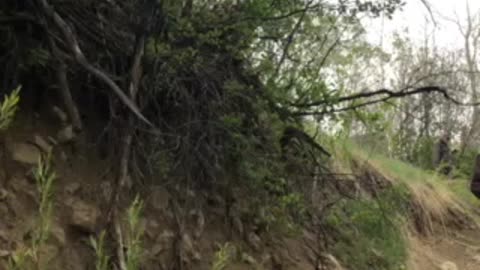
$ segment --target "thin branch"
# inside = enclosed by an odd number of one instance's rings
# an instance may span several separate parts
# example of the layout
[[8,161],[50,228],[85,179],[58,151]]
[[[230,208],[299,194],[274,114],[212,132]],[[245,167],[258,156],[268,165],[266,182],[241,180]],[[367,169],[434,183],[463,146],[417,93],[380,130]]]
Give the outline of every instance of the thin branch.
[[389,100],[420,94],[437,93],[441,94],[447,100],[459,106],[479,106],[480,102],[465,103],[457,100],[449,95],[447,90],[444,88],[436,86],[428,86],[411,89],[410,87],[397,92],[386,89],[381,89],[374,91],[356,94],[339,98],[333,101],[324,100],[323,102],[317,102],[315,106],[324,105],[332,105],[344,102],[353,101],[365,98],[383,96],[383,97],[339,108],[325,109],[318,111],[306,111],[294,112],[293,115],[296,116],[319,115],[329,113],[338,113],[357,109],[376,104],[388,101]]
[[436,26],[437,24],[437,22],[434,16],[431,4],[427,1],[429,0],[421,0],[422,4],[424,5],[428,12],[434,25]]
[[150,121],[149,121],[143,116],[138,107],[121,89],[106,73],[90,64],[83,53],[79,46],[79,44],[73,32],[66,22],[63,19],[53,8],[46,0],[39,0],[40,3],[46,15],[52,19],[53,21],[61,31],[69,46],[73,54],[76,61],[84,68],[91,73],[100,80],[107,84],[110,88],[119,98],[136,116],[149,125],[153,126]]
[[310,0],[306,5],[304,12],[303,12],[290,33],[287,38],[287,40],[283,50],[282,55],[278,64],[272,77],[272,79],[276,78],[288,54],[288,51],[293,41],[294,36],[300,28],[305,17],[307,11],[309,7],[313,0]]

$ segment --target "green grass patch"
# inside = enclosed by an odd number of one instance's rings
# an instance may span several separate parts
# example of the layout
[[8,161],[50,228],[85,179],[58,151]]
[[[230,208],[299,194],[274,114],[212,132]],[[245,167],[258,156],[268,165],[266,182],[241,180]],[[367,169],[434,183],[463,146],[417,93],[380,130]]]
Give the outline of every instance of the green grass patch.
[[333,248],[333,255],[337,257],[345,265],[350,269],[355,270],[398,270],[405,269],[407,257],[407,243],[402,228],[404,228],[405,220],[403,217],[407,208],[408,196],[408,192],[405,186],[400,185],[382,192],[376,200],[363,199],[361,200],[345,200],[336,206],[327,218],[327,223],[338,231],[339,238]]
[[470,192],[468,179],[462,178],[449,179],[433,171],[423,170],[405,162],[387,157],[383,155],[372,152],[368,152],[368,150],[364,150],[350,142],[345,149],[350,152],[350,158],[359,157],[373,165],[388,177],[407,184],[418,183],[424,183],[429,184],[439,191],[447,192],[460,201],[474,207],[480,206],[480,201]]

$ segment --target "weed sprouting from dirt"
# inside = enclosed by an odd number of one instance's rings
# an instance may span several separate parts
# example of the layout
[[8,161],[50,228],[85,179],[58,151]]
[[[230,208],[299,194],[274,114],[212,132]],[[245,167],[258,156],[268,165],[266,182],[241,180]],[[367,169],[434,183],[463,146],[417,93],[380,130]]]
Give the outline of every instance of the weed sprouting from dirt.
[[142,227],[141,220],[143,209],[143,201],[137,196],[133,202],[127,210],[126,214],[127,224],[128,224],[126,241],[125,246],[127,251],[126,254],[126,262],[127,270],[136,270],[140,269],[140,264],[143,251],[142,238],[143,238],[144,228]]
[[231,263],[234,254],[235,248],[232,244],[228,243],[227,243],[222,246],[221,246],[219,250],[215,253],[211,268],[211,270],[222,270],[227,269],[228,265]]
[[53,216],[53,188],[56,177],[56,175],[51,166],[51,156],[49,153],[48,155],[39,159],[37,167],[33,172],[40,198],[40,202],[38,210],[38,217],[35,229],[32,233],[32,239],[30,247],[27,247],[17,250],[10,259],[8,265],[9,270],[43,269],[45,270],[41,256],[39,254],[41,249],[50,236],[51,224]]
[[337,230],[340,240],[333,246],[333,254],[345,264],[356,270],[368,270],[372,269],[385,270],[397,270],[404,269],[407,256],[406,241],[403,236],[401,229],[406,221],[402,218],[405,214],[408,203],[406,192],[404,187],[399,186],[385,191],[379,194],[378,198],[374,199],[346,200],[334,207],[327,219],[329,226]]
[[105,235],[106,235],[105,231],[102,231],[99,236],[98,239],[93,238],[95,237],[90,237],[90,244],[94,250],[96,259],[95,264],[95,270],[108,270],[109,268],[110,258],[107,254],[106,248],[105,245]]
[[10,95],[6,95],[3,101],[0,105],[0,130],[6,130],[10,125],[13,120],[13,119],[18,108],[18,104],[20,100],[19,94],[22,86],[18,86],[17,88],[10,93]]

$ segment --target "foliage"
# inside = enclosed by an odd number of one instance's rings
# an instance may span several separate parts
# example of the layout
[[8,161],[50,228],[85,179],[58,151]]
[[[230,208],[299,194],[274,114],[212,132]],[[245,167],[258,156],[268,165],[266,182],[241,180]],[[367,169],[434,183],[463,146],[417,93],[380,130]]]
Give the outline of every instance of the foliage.
[[18,86],[17,88],[12,91],[9,95],[5,95],[4,99],[0,106],[0,130],[6,130],[10,125],[13,119],[18,108],[18,104],[20,99],[19,94],[22,86]]
[[434,139],[430,137],[420,137],[415,143],[412,150],[411,157],[411,163],[416,166],[423,169],[428,170],[434,170],[434,164],[433,160],[435,143]]
[[140,222],[143,209],[143,201],[140,200],[139,196],[136,196],[134,200],[127,210],[126,215],[127,226],[125,243],[123,245],[126,250],[126,264],[127,270],[139,270],[143,252],[142,240],[143,236],[144,230]]
[[7,267],[8,270],[24,270],[28,269],[28,266],[30,261],[33,256],[32,251],[31,249],[24,249],[20,250],[17,250],[9,259]]
[[453,175],[454,178],[469,179],[473,178],[474,167],[474,163],[476,156],[478,153],[475,149],[467,148],[469,149],[465,149],[463,153],[459,153],[455,158],[454,156],[455,164]]
[[48,239],[50,231],[52,216],[53,218],[53,185],[56,178],[56,174],[51,167],[51,155],[50,153],[44,158],[40,158],[37,168],[34,171],[34,175],[40,196],[39,215],[39,223],[33,237],[33,241],[32,246],[34,254],[41,245],[43,243]]
[[327,219],[328,224],[340,234],[339,239],[333,248],[333,252],[336,257],[351,269],[358,270],[367,270],[371,269],[386,270],[396,270],[405,269],[405,263],[407,255],[406,242],[402,234],[402,220],[401,216],[406,214],[406,208],[408,204],[406,189],[401,186],[397,186],[383,192],[374,200],[363,199],[361,200],[345,200],[333,208]]
[[233,259],[235,248],[232,244],[228,243],[225,243],[224,245],[220,247],[220,249],[216,252],[215,253],[211,268],[211,270],[223,270],[227,269],[228,266],[232,259]]
[[9,270],[21,270],[30,269],[31,265],[36,265],[37,268],[31,268],[34,269],[42,269],[47,266],[40,264],[45,263],[39,255],[41,249],[50,236],[51,224],[53,217],[53,185],[56,179],[56,175],[51,166],[51,157],[50,153],[45,157],[41,157],[38,162],[38,164],[33,173],[36,181],[37,187],[40,197],[40,202],[38,212],[37,226],[33,229],[31,246],[16,251],[9,261]]
[[95,264],[95,270],[109,270],[110,258],[107,254],[105,244],[105,235],[106,235],[105,231],[102,231],[99,236],[97,240],[92,236],[88,239],[90,239],[90,244],[94,250],[95,252],[96,259]]

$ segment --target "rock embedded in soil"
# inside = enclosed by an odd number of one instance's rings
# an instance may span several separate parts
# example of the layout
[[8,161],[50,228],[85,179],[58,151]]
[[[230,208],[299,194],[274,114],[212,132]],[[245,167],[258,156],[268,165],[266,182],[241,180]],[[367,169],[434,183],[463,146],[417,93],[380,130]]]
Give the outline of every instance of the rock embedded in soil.
[[94,232],[97,226],[98,219],[100,212],[98,208],[94,205],[88,203],[81,200],[75,200],[70,203],[72,211],[70,221],[70,225],[75,227],[83,231],[88,232]]
[[11,254],[11,252],[7,250],[0,250],[0,258],[2,258],[9,257]]
[[30,144],[24,143],[8,143],[7,147],[11,155],[12,160],[16,161],[17,162],[29,165],[36,165],[39,160],[41,156],[41,153],[39,149],[35,146]]
[[0,201],[5,201],[3,200],[7,199],[8,195],[8,192],[4,189],[0,188]]
[[73,141],[75,137],[75,134],[72,125],[67,125],[57,133],[57,139],[59,143],[65,143]]
[[157,255],[171,248],[172,246],[173,241],[175,237],[175,233],[169,230],[165,230],[158,236],[152,250],[152,255]]
[[47,153],[51,152],[53,148],[51,144],[47,142],[44,138],[38,135],[35,135],[34,138],[34,143],[46,153]]
[[65,230],[58,224],[54,224],[51,228],[50,233],[50,237],[55,240],[56,243],[60,246],[65,246],[66,242],[66,237]]
[[242,261],[250,265],[256,265],[257,263],[255,259],[250,255],[245,253],[243,253],[241,257],[242,257]]
[[440,265],[440,269],[443,270],[458,270],[458,268],[456,264],[450,261],[446,261],[444,262]]
[[78,183],[76,182],[72,182],[74,183],[70,183],[65,186],[65,192],[68,194],[73,195],[77,193],[81,188],[81,185]]

